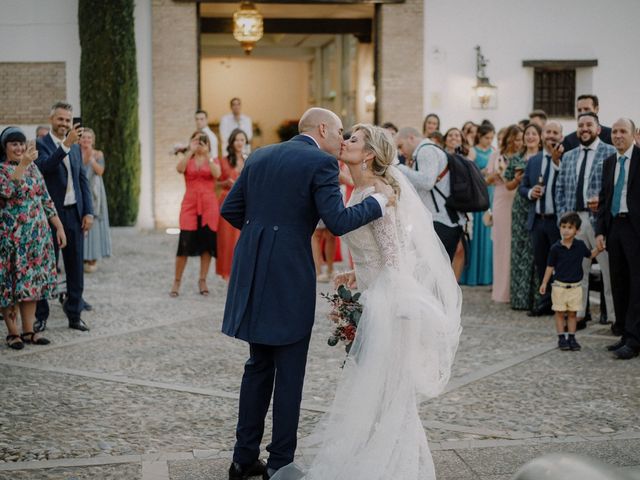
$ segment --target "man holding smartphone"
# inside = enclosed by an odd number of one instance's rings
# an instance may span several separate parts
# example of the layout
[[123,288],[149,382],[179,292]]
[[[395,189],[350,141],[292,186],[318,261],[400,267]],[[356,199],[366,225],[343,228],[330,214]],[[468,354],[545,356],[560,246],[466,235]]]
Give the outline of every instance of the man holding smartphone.
[[[67,298],[62,308],[68,319],[69,328],[88,332],[88,327],[81,318],[84,303],[82,299],[83,289],[83,251],[84,233],[90,229],[93,223],[93,211],[90,188],[82,163],[82,156],[77,143],[82,133],[82,128],[79,122],[72,124],[72,106],[65,102],[57,102],[52,106],[50,115],[51,127],[50,133],[37,141],[38,158],[35,162],[40,170],[64,228],[67,239],[67,245],[62,251],[65,268],[67,289]],[[47,300],[40,300],[37,305],[35,331],[44,331],[49,315],[49,306]],[[59,255],[59,249],[54,237],[54,245],[57,259]]]

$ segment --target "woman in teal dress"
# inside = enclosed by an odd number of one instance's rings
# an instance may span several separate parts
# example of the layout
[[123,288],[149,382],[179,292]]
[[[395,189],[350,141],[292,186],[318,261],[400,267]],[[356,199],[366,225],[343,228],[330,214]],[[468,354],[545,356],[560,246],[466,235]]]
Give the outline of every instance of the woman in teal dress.
[[[530,234],[526,226],[529,209],[529,201],[516,192],[512,208],[511,268],[510,275],[510,298],[511,308],[515,310],[532,310],[539,296],[538,291],[538,281],[534,271],[533,249]],[[524,148],[522,152],[509,160],[509,164],[504,174],[506,189],[513,190],[518,188],[528,161],[533,156],[541,149],[541,130],[537,125],[531,124],[524,129]]]
[[[33,325],[37,300],[54,297],[57,289],[57,279],[54,250],[49,223],[53,224],[61,249],[67,244],[64,230],[39,170],[32,162],[38,157],[34,146],[25,147],[26,137],[18,127],[8,127],[0,135],[0,306],[8,331],[6,340],[9,348],[20,349],[27,343],[45,345],[50,342],[39,333],[34,333]],[[18,309],[22,320],[22,334],[20,334],[17,323]]]
[[[493,278],[493,249],[490,227],[485,226],[482,220],[484,212],[474,212],[473,217],[473,228],[468,251],[468,262],[460,281],[461,284],[471,286],[492,284]],[[490,124],[483,124],[478,127],[477,140],[474,148],[476,155],[474,162],[486,174],[493,148],[491,146],[495,133],[494,127]],[[488,187],[491,199],[493,195],[493,187]]]

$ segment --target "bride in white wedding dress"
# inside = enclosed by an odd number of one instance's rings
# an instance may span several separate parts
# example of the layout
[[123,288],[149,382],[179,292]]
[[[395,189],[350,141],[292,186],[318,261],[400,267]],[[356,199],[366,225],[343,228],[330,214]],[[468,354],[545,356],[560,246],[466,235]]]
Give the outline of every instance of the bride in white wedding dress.
[[426,480],[436,478],[426,435],[418,414],[420,399],[438,396],[448,382],[461,331],[460,320],[461,293],[452,271],[448,257],[434,230],[431,216],[406,178],[391,164],[395,156],[395,146],[384,129],[368,125],[355,125],[351,138],[343,144],[340,157],[349,167],[356,187],[348,204],[358,203],[373,193],[376,182],[386,182],[394,188],[398,199],[395,207],[389,207],[383,217],[344,236],[353,257],[356,271],[338,276],[337,282],[357,287],[362,293],[363,314],[360,320],[356,337],[343,369],[332,406],[313,434],[301,441],[301,445],[313,448],[313,458],[308,462],[304,457],[277,472],[272,480],[374,480],[379,479]]

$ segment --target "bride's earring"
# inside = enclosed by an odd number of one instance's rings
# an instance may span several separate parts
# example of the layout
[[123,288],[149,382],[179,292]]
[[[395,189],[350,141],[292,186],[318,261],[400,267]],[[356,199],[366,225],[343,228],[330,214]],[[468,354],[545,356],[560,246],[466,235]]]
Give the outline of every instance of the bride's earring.
[[364,159],[361,165],[361,169],[362,171],[366,171],[368,168],[366,163],[366,159],[365,161]]

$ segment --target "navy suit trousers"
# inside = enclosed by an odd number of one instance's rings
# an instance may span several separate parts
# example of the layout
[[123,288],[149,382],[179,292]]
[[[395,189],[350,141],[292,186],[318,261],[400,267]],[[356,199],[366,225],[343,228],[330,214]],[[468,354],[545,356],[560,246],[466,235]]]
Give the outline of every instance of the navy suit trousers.
[[615,328],[622,333],[625,343],[633,349],[640,350],[640,295],[637,294],[640,290],[640,239],[629,218],[613,218],[610,233],[607,238],[607,250],[609,254],[611,283],[612,293],[616,319]]
[[[543,279],[547,264],[550,247],[561,238],[557,224],[557,217],[554,215],[541,218],[536,216],[531,232],[531,236],[533,248],[535,269],[540,281]],[[547,288],[546,294],[541,297],[540,303],[537,308],[547,309],[551,307],[551,288]]]
[[[67,300],[64,306],[65,313],[70,321],[80,319],[83,303],[82,299],[83,291],[83,259],[84,235],[81,226],[81,222],[76,204],[59,210],[58,215],[63,225],[67,240],[67,245],[62,251],[65,270],[67,290]],[[49,314],[48,300],[44,299],[37,302],[36,318],[48,320]],[[57,265],[59,257],[59,248],[56,237],[56,232],[52,228],[52,233]]]
[[269,453],[268,468],[279,469],[293,461],[297,442],[297,432],[305,371],[310,338],[309,335],[296,343],[276,346],[250,343],[250,357],[245,366],[240,392],[238,421],[236,433],[236,444],[234,448],[233,461],[242,464],[252,464],[259,456],[259,448],[263,436],[265,419],[273,393],[273,419],[272,442],[266,447]]

